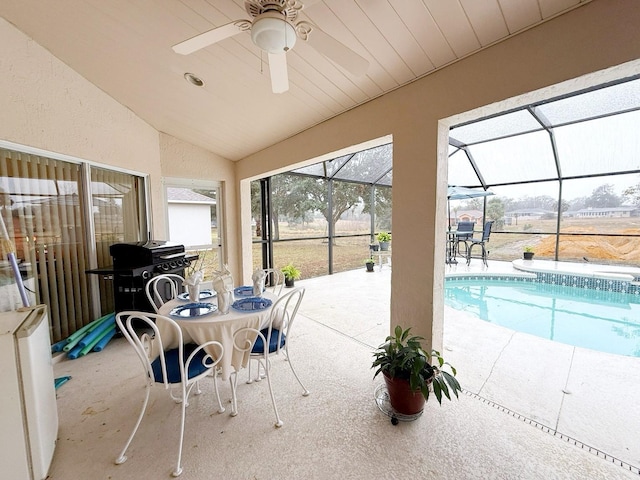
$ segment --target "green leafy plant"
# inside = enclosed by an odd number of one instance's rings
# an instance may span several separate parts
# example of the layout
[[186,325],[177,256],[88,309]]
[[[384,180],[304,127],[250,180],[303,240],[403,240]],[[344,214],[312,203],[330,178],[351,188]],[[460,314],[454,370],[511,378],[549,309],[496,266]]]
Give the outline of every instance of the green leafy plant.
[[289,263],[289,264],[282,268],[281,270],[287,280],[295,280],[299,279],[301,275],[301,271],[291,263]]
[[391,240],[391,234],[387,232],[379,232],[376,237],[379,242],[390,242]]
[[366,264],[370,263],[375,264],[375,260],[372,258],[366,258],[364,261],[365,265]]
[[[387,337],[384,344],[380,345],[373,355],[374,359],[371,368],[376,368],[374,378],[381,372],[390,377],[408,380],[411,388],[415,392],[420,391],[426,400],[428,400],[431,386],[438,401],[441,405],[443,394],[451,401],[451,391],[457,397],[461,387],[455,376],[457,372],[453,366],[446,362],[438,351],[433,350],[429,356],[423,349],[420,342],[425,338],[418,336],[410,336],[410,328],[403,330],[401,326],[396,326],[393,335]],[[445,365],[449,368],[451,373],[444,370]],[[434,364],[430,363],[431,359],[435,359]]]
[[534,252],[534,250],[532,246],[525,246],[524,248],[524,252],[530,253]]

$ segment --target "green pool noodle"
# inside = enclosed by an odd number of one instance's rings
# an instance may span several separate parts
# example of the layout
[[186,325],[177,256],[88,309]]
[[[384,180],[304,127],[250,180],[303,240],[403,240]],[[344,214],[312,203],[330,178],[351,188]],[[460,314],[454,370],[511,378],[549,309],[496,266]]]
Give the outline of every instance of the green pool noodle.
[[70,343],[96,328],[102,323],[112,316],[116,317],[114,313],[109,313],[95,320],[79,329],[68,337],[67,338],[67,343]]
[[86,346],[82,347],[79,353],[79,356],[83,356],[90,352],[98,342],[112,330],[115,330],[115,324],[112,324],[111,326],[103,331],[98,335],[89,343]]

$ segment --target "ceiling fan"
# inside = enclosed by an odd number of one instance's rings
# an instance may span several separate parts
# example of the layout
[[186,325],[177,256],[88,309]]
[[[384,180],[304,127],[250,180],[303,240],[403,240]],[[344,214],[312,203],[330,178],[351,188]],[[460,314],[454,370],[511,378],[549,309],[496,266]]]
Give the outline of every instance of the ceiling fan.
[[294,47],[297,38],[306,42],[319,52],[355,76],[362,76],[368,68],[369,62],[361,56],[308,21],[296,21],[299,13],[304,7],[303,3],[297,0],[247,0],[244,4],[247,12],[254,20],[237,20],[195,36],[171,47],[176,53],[187,55],[242,32],[250,32],[253,43],[268,53],[268,59],[273,93],[281,93],[289,90],[286,53]]

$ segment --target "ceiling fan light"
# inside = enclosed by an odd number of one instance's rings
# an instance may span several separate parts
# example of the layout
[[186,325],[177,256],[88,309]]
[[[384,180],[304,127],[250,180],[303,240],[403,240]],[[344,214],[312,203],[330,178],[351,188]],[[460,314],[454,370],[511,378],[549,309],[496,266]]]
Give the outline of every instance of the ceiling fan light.
[[251,30],[251,37],[253,42],[259,47],[269,53],[277,54],[285,52],[294,47],[296,40],[296,35],[294,27],[277,12],[266,12],[255,18]]

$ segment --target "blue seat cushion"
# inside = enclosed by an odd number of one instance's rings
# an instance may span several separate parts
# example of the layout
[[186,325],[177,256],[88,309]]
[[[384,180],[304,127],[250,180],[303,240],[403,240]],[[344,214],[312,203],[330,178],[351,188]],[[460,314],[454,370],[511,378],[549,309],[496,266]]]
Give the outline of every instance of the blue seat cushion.
[[[181,383],[179,352],[178,347],[165,352],[168,383]],[[203,364],[203,360],[207,354],[204,350],[200,350],[191,361],[187,375],[189,379],[209,370]],[[159,383],[163,383],[162,368],[160,356],[152,362],[152,367],[155,381]],[[184,362],[188,358],[191,353],[199,346],[192,343],[184,345]]]
[[[269,353],[272,353],[276,351],[278,347],[278,341],[279,329],[272,329],[271,336],[268,340],[269,348]],[[259,354],[264,353],[264,346],[262,337],[258,336],[254,345],[251,352],[253,354]],[[284,347],[286,341],[286,337],[284,333],[281,338],[280,344],[280,348]],[[266,338],[268,334],[268,328],[264,329],[259,332]]]

